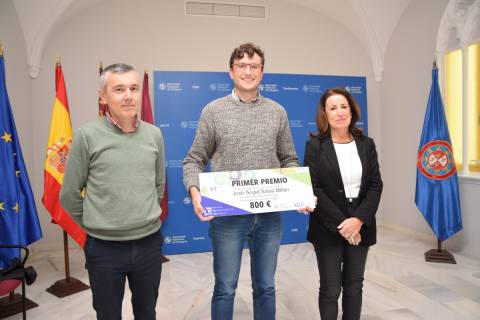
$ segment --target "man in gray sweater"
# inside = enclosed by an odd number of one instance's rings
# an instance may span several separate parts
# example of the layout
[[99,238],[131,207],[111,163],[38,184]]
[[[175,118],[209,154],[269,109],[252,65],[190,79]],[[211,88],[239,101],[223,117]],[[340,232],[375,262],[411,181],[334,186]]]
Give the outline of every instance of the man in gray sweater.
[[260,95],[258,89],[262,77],[265,60],[263,51],[257,46],[251,43],[246,43],[233,50],[230,59],[230,76],[234,84],[234,89],[231,94],[211,102],[203,109],[193,143],[183,163],[184,184],[190,194],[195,213],[201,221],[210,221],[209,233],[212,241],[214,265],[215,283],[211,307],[211,319],[232,320],[235,293],[240,269],[243,244],[247,239],[250,252],[254,310],[254,319],[268,320],[275,319],[275,286],[274,279],[280,242],[282,235],[281,215],[277,212],[248,215],[204,218],[199,189],[199,173],[204,172],[208,162],[211,161],[211,171],[234,171],[298,166],[299,162],[293,145],[286,112],[279,104]]
[[100,77],[99,95],[102,103],[108,104],[109,111],[107,115],[76,129],[71,147],[60,196],[63,208],[87,231],[87,237],[84,248],[93,300],[93,306],[97,313],[97,319],[120,319],[126,277],[132,294],[132,303],[135,319],[156,319],[155,312],[161,273],[161,251],[162,241],[159,203],[164,194],[165,176],[164,143],[160,129],[148,123],[140,121],[137,115],[140,105],[141,92],[138,73],[130,66],[125,64],[114,64],[104,69]]

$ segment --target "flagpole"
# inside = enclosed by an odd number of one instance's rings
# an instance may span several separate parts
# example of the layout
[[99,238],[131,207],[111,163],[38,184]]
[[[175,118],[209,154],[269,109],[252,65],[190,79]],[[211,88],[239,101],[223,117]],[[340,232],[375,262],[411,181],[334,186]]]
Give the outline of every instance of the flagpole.
[[[0,317],[3,318],[11,316],[22,312],[23,319],[26,319],[26,311],[39,306],[38,304],[31,300],[26,297],[25,287],[25,283],[23,281],[21,287],[22,289],[21,294],[15,292],[16,289],[11,291],[7,296],[0,298],[0,309],[1,313]],[[6,81],[5,76],[5,71],[3,67],[0,75],[2,84],[5,84]],[[4,48],[2,43],[0,41],[0,58],[4,59]],[[8,101],[6,105],[0,105],[1,108],[10,108]],[[25,257],[23,262],[27,261]],[[23,156],[21,160],[23,163]],[[2,239],[6,240],[5,238]],[[21,156],[21,150],[20,153]]]
[[432,249],[426,252],[425,253],[425,261],[429,262],[448,263],[452,264],[456,264],[456,261],[453,255],[448,251],[444,249],[442,249],[442,241],[437,239],[437,249]]
[[[6,301],[0,300],[0,306],[4,307],[4,304],[10,303],[11,304],[16,303],[15,310],[14,314],[21,312],[21,309],[20,300],[15,301],[15,295],[14,291],[13,291],[9,293],[8,301],[7,299]],[[0,43],[0,57],[3,57],[3,50],[4,48],[1,42]]]
[[[437,236],[437,247],[436,249],[432,249],[426,252],[425,251],[424,257],[425,255],[425,261],[429,262],[448,263],[452,264],[456,264],[456,262],[454,257],[449,251],[442,249],[442,242]],[[436,58],[435,60],[434,58],[433,64],[432,71],[437,68]]]
[[65,278],[66,282],[70,282],[71,281],[69,263],[69,256],[68,241],[68,237],[66,232],[64,230],[63,233],[64,246],[65,268]]
[[58,298],[62,298],[85,290],[89,289],[90,287],[79,280],[75,278],[70,276],[69,259],[68,236],[67,231],[63,231],[64,256],[65,274],[65,279],[58,280],[52,285],[45,290]]

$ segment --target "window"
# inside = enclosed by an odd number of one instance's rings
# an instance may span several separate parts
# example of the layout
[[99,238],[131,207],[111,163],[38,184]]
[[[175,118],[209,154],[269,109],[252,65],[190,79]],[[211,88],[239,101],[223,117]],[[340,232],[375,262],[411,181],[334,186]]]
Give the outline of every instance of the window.
[[[445,78],[444,82],[445,110],[457,168],[458,172],[480,172],[480,65],[480,42],[469,45],[464,48],[448,52],[444,56],[444,68]],[[465,56],[466,69],[464,67],[463,56]],[[463,170],[463,165],[467,166],[469,170]],[[462,161],[465,156],[467,161]],[[466,142],[466,148],[462,144]],[[467,76],[462,75],[465,71]],[[465,94],[462,90],[466,90]]]
[[445,72],[445,82],[444,98],[445,112],[447,120],[457,171],[462,172],[462,140],[463,136],[462,131],[462,108],[463,104],[462,97],[462,50],[456,50],[445,54],[444,60],[445,64],[444,68]]
[[446,116],[450,134],[457,169],[461,176],[480,177],[480,1],[450,0],[442,18],[437,39],[437,47],[438,57],[442,62],[440,66],[440,72],[443,80],[442,85]]
[[468,155],[468,162],[469,170],[473,172],[480,172],[480,42],[469,46],[468,45],[467,52],[467,115]]

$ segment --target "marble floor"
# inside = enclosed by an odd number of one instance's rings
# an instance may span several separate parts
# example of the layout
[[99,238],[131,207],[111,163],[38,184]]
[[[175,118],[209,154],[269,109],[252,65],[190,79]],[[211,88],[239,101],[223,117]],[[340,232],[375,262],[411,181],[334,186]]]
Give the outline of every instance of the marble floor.
[[[378,243],[370,250],[365,278],[362,320],[409,320],[430,319],[441,320],[480,319],[480,260],[454,253],[458,264],[425,263],[423,253],[435,245],[414,238],[410,235],[384,227],[379,227]],[[210,297],[213,285],[212,262],[211,253],[202,253],[169,256],[170,261],[164,265],[157,308],[157,319],[170,319],[201,320],[210,318]],[[276,277],[277,289],[277,320],[302,320],[319,319],[317,303],[318,282],[319,278],[313,248],[307,243],[281,246]],[[37,281],[27,289],[27,296],[40,306],[27,312],[28,319],[47,320],[82,320],[95,319],[95,314],[91,306],[91,293],[87,291],[59,299],[44,290],[56,281],[64,277],[63,264],[63,251],[37,253],[31,260],[39,275]],[[234,319],[252,319],[252,302],[249,271],[249,257],[247,249],[243,258],[234,311]],[[88,284],[88,277],[83,267],[84,259],[81,250],[71,250],[71,275]],[[123,319],[133,319],[129,301],[131,296],[126,288],[123,310]],[[7,320],[21,319],[20,314],[7,318]]]

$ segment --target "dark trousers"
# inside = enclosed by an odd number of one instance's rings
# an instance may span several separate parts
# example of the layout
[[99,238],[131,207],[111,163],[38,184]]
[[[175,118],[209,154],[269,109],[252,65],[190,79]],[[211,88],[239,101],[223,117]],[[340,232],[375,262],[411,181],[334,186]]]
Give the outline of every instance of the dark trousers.
[[161,260],[162,235],[159,231],[142,239],[127,241],[107,241],[88,236],[84,248],[86,262],[93,299],[93,306],[96,311],[98,320],[117,320],[122,318],[121,312],[126,280],[127,278],[132,295],[132,304],[135,320],[155,320],[155,309],[160,281],[162,265]]
[[338,299],[342,291],[342,298],[343,320],[355,320],[360,319],[362,302],[362,291],[366,261],[368,252],[368,247],[358,246],[353,246],[344,241],[337,245],[324,248],[315,246],[315,249],[320,277],[319,303],[320,315],[321,319],[326,320],[336,320],[338,313]]

